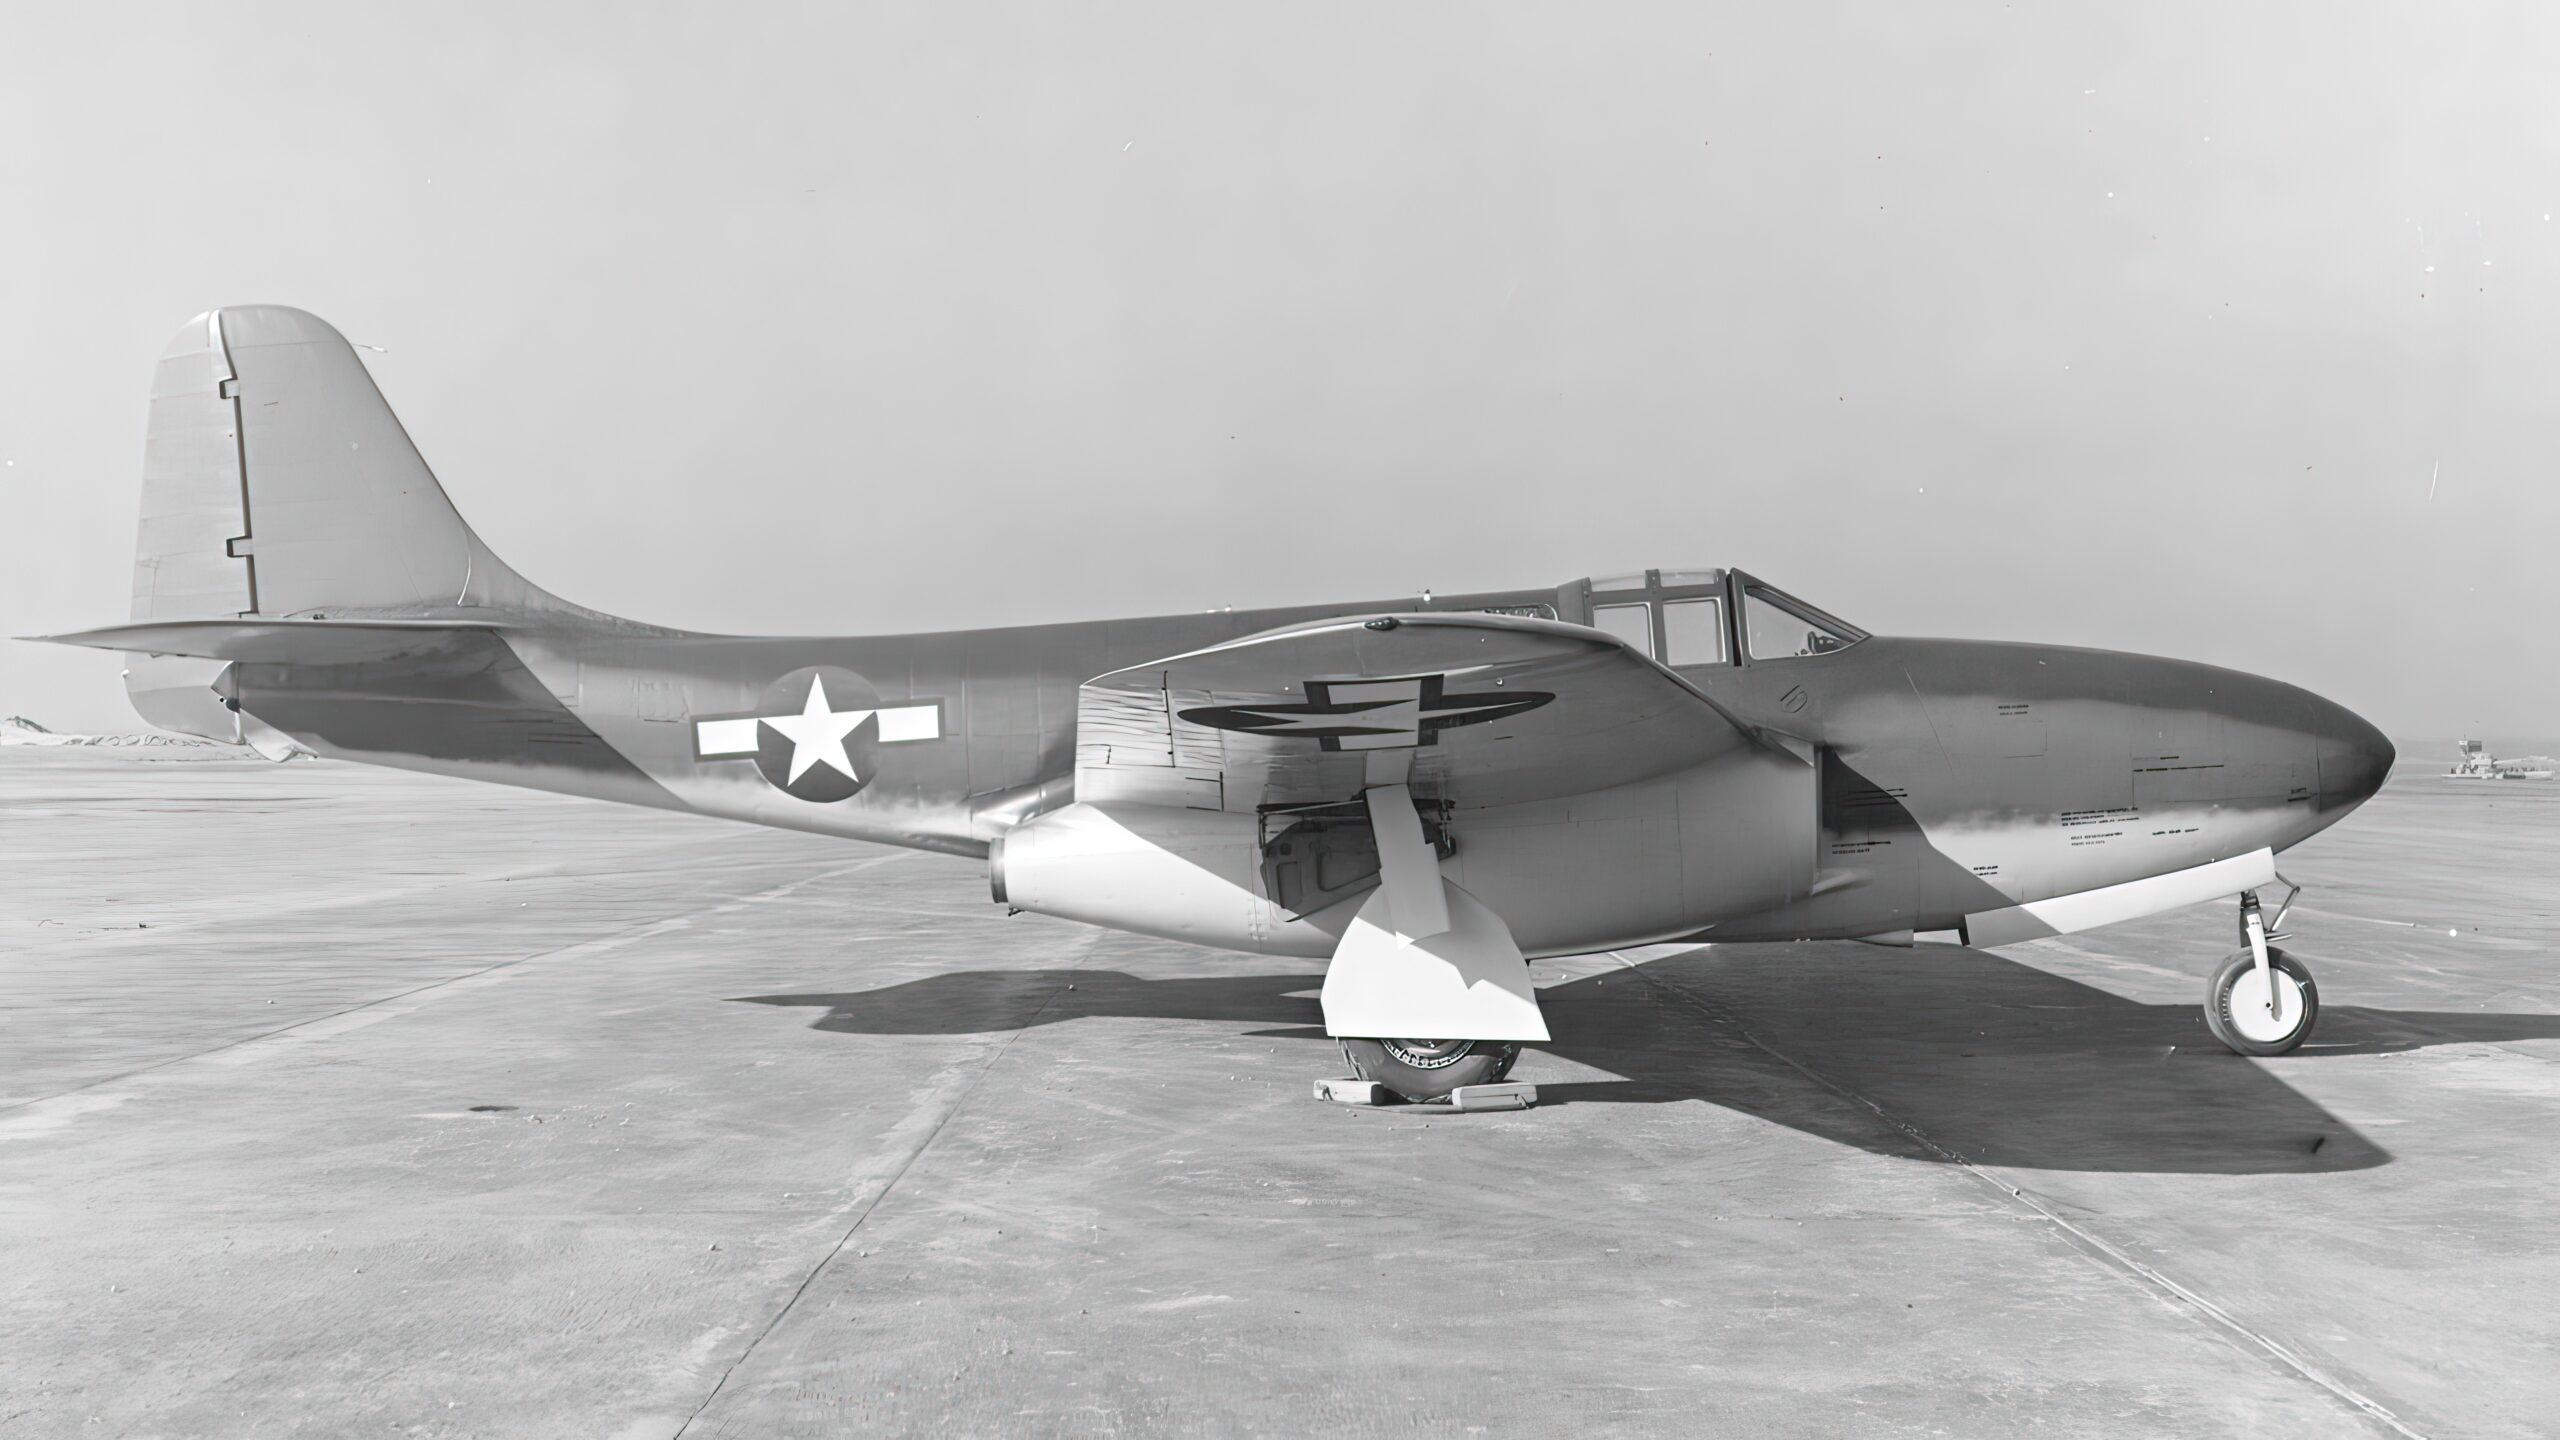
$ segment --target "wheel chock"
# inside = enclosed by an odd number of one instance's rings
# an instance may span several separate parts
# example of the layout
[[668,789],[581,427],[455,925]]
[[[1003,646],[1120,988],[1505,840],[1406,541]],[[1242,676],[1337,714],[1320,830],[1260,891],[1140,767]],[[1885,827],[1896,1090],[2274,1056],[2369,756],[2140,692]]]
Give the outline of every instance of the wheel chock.
[[1313,1086],[1313,1099],[1335,1103],[1375,1107],[1387,1104],[1388,1097],[1382,1085],[1373,1081],[1355,1078],[1317,1079]]
[[[1523,1083],[1496,1083],[1457,1087],[1451,1091],[1446,1102],[1451,1110],[1481,1112],[1527,1109],[1537,1102],[1536,1086]],[[1369,1107],[1384,1107],[1400,1103],[1380,1083],[1358,1078],[1319,1079],[1313,1083],[1313,1098],[1320,1101]]]
[[1535,1085],[1524,1083],[1496,1083],[1457,1087],[1450,1092],[1449,1103],[1457,1111],[1491,1111],[1525,1109],[1536,1104],[1537,1094]]

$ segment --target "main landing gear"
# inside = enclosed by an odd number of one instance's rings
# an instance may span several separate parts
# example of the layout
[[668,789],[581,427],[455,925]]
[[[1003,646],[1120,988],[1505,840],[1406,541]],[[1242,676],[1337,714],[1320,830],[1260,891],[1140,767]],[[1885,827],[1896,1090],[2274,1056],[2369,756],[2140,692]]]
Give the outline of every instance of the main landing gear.
[[1521,1053],[1519,1043],[1504,1041],[1343,1038],[1340,1045],[1356,1076],[1380,1085],[1409,1103],[1447,1102],[1458,1088],[1502,1083]]
[[2302,1044],[2316,1023],[2319,1003],[2316,986],[2308,967],[2269,942],[2286,938],[2280,926],[2300,888],[2295,885],[2270,926],[2264,916],[2255,890],[2242,892],[2239,923],[2244,948],[2231,955],[2209,981],[2204,1010],[2206,1022],[2213,1035],[2237,1054],[2271,1057],[2291,1052]]
[[[1438,1103],[1460,1111],[1522,1108],[1535,1102],[1534,1086],[1503,1083],[1525,1042],[1550,1039],[1524,956],[1502,917],[1442,873],[1401,770],[1409,754],[1376,751],[1369,757],[1372,785],[1363,793],[1379,855],[1380,883],[1359,904],[1328,965],[1320,1000],[1328,1033],[1337,1036],[1357,1078],[1315,1082],[1316,1098],[1354,1105],[1377,1105],[1392,1097],[1411,1103]],[[1418,1034],[1493,1038],[1393,1038]]]

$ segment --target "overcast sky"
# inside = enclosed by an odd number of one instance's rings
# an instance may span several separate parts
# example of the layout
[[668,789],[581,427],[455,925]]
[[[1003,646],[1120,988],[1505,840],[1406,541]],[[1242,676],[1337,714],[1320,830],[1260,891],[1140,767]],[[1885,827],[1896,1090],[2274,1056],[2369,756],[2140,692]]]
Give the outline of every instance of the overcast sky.
[[[355,339],[457,504],[498,552],[540,584],[592,606],[722,632],[865,633],[1531,585],[1651,565],[1739,564],[1877,632],[2018,638],[2173,654],[2263,671],[2331,695],[2405,738],[2560,734],[2560,499],[2551,476],[2560,400],[2560,7],[1422,5],[868,7],[10,5],[0,9],[1,634],[47,633],[125,618],[148,371],[171,332],[210,305],[275,301],[317,311]],[[0,706],[60,728],[134,728],[109,655],[0,643]]]

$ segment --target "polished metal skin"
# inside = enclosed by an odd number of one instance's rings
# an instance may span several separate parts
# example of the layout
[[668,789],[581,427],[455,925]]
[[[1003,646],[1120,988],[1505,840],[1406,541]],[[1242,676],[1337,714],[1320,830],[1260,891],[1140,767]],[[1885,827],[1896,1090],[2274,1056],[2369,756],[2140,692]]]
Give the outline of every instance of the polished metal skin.
[[[1498,751],[1510,725],[1535,723],[1591,783],[1488,805],[1417,770],[1412,788],[1448,877],[1502,916],[1523,954],[1559,954],[1660,939],[1964,938],[1969,918],[2288,848],[2339,819],[2379,788],[2394,752],[2375,728],[2333,702],[2261,676],[2166,659],[2060,647],[1870,636],[1736,571],[1665,572],[1497,592],[931,634],[833,638],[712,636],[626,622],[553,598],[497,561],[455,514],[345,341],[314,316],[250,306],[202,316],[172,344],[155,385],[132,624],[60,639],[135,652],[134,700],[154,723],[262,745],[997,860],[1007,835],[1080,799],[1079,721],[1102,678],[1328,617],[1512,616],[1521,635],[1596,625],[1669,697],[1638,728],[1559,720],[1439,672],[1405,701],[1407,742],[1314,736],[1363,684],[1422,682],[1360,672],[1268,674],[1258,691],[1180,722],[1281,749],[1442,742],[1443,777]],[[1136,927],[1244,949],[1329,955],[1378,877],[1377,849],[1359,820],[1232,794],[1156,807],[1124,829],[1188,827],[1259,910],[1236,920]],[[1680,769],[1642,762],[1693,745]]]

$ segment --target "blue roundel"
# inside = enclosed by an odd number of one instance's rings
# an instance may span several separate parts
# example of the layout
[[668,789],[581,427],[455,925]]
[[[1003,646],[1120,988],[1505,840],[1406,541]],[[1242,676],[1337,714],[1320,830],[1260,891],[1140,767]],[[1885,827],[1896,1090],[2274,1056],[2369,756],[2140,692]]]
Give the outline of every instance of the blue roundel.
[[828,804],[853,797],[877,775],[878,701],[874,688],[856,672],[832,666],[812,666],[790,672],[767,687],[757,711],[755,765],[766,782],[799,799]]

